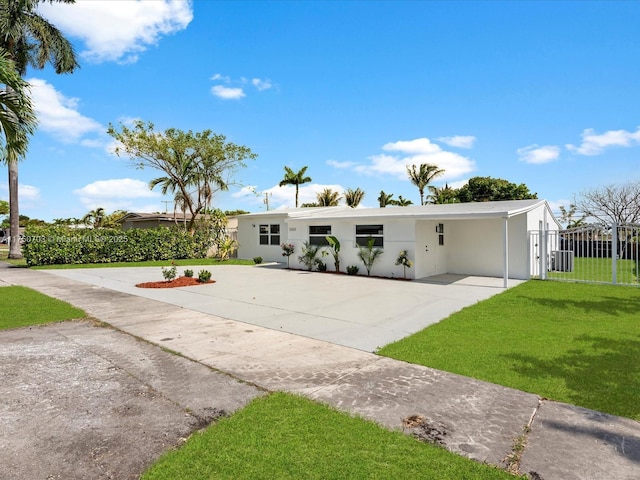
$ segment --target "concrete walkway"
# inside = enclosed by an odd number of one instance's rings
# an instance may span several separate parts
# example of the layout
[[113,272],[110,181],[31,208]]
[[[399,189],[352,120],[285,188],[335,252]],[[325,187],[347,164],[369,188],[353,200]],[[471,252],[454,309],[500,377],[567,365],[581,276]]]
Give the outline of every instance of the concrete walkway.
[[[412,415],[424,415],[431,423],[441,423],[446,431],[444,441],[448,449],[480,461],[501,466],[529,424],[530,428],[520,463],[520,471],[545,480],[640,479],[640,424],[634,421],[555,402],[543,401],[534,395],[444,372],[380,357],[368,352],[302,336],[253,325],[127,293],[51,273],[14,268],[1,268],[0,281],[27,286],[80,307],[93,316],[121,330],[177,352],[197,361],[269,390],[281,390],[303,395],[375,421],[388,428],[402,429],[402,420]],[[255,277],[266,290],[272,276]],[[371,282],[376,280],[352,277],[352,282]],[[320,288],[316,285],[310,292],[315,296]],[[419,281],[408,285],[420,287]],[[319,280],[325,275],[312,275]]]

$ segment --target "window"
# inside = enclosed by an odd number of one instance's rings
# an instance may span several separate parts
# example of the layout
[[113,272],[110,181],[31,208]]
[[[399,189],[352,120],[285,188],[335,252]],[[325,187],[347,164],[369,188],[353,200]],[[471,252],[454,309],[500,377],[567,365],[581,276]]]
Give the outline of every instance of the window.
[[322,225],[320,226],[309,226],[309,242],[311,245],[324,246],[328,245],[328,242],[325,237],[331,235],[331,225]]
[[269,225],[263,224],[259,226],[259,245],[280,245],[280,224],[275,224]]
[[374,246],[376,247],[383,248],[384,244],[383,239],[383,225],[356,225],[356,244],[360,246],[366,247],[370,238],[374,238]]

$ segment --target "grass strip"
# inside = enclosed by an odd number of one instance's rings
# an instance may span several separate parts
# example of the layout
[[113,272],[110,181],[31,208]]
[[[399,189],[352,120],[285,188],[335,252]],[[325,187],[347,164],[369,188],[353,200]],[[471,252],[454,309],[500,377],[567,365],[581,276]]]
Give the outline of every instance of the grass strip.
[[0,330],[19,327],[30,326],[86,317],[86,313],[82,310],[74,307],[68,303],[49,297],[34,290],[20,286],[0,287]]
[[529,392],[551,399],[640,420],[640,332],[640,289],[633,287],[540,281],[529,281],[452,315],[446,319],[411,336],[381,348],[378,354],[471,377]]
[[167,453],[142,476],[142,480],[193,479],[237,479],[241,478],[262,479],[368,479],[417,478],[447,480],[514,479],[508,472],[461,457],[442,448],[420,442],[397,431],[388,431],[371,422],[356,418],[303,398],[283,393],[276,393],[255,400],[242,410],[195,434],[179,449]]

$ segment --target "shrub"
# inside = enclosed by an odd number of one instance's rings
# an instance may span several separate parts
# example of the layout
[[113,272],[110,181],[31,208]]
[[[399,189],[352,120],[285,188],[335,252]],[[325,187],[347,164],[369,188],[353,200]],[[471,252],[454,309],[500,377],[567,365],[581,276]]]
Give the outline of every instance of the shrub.
[[355,265],[352,265],[347,267],[347,274],[350,275],[357,275],[359,271],[359,267]]
[[399,255],[396,260],[395,264],[398,265],[402,265],[403,267],[403,275],[405,279],[406,277],[406,268],[410,268],[413,266],[413,262],[408,258],[408,254],[407,250],[404,250],[399,253]]
[[383,253],[382,249],[378,248],[374,246],[375,240],[371,237],[369,237],[366,247],[358,246],[359,251],[358,256],[365,266],[367,271],[367,275],[369,276],[373,265],[379,256]]
[[298,259],[302,264],[306,266],[309,271],[312,271],[316,263],[316,256],[318,252],[320,247],[315,245],[311,245],[309,242],[305,241],[303,247],[301,254]]
[[339,240],[334,236],[325,236],[327,241],[332,255],[334,259],[335,272],[339,272],[340,266],[339,254],[341,247]]
[[253,258],[254,263],[257,264],[261,264],[263,262],[263,258],[261,256],[257,256]]
[[208,282],[211,278],[211,272],[207,270],[201,270],[198,275],[198,281],[203,282]]
[[27,228],[23,248],[23,254],[28,265],[99,263],[144,261],[149,260],[165,260],[189,258],[204,258],[213,241],[210,235],[203,231],[198,231],[192,234],[180,228],[131,229],[126,231],[108,228],[91,230],[84,229],[72,229],[65,226],[32,226]]
[[188,278],[192,278],[194,274],[194,271],[190,269],[186,269],[185,271],[184,269],[184,276]]
[[283,251],[281,255],[286,257],[287,259],[287,268],[289,268],[289,257],[294,253],[295,249],[295,245],[294,245],[290,243],[284,243],[280,245]]
[[315,264],[315,266],[318,272],[326,272],[327,270],[327,265],[319,258],[315,258],[314,262]]
[[173,266],[168,268],[162,267],[162,273],[165,280],[170,282],[171,281],[175,279],[177,275],[177,268],[174,263],[171,265]]

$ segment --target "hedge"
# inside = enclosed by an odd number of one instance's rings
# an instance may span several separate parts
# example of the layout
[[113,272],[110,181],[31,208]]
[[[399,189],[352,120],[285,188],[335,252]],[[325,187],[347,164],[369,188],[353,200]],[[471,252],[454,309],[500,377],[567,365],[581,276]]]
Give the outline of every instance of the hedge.
[[133,229],[125,231],[118,229],[74,229],[63,226],[27,227],[24,236],[23,255],[29,266],[53,264],[64,264],[130,262],[150,260],[164,260],[190,258],[204,258],[213,243],[213,238],[204,232],[190,233],[178,228]]

